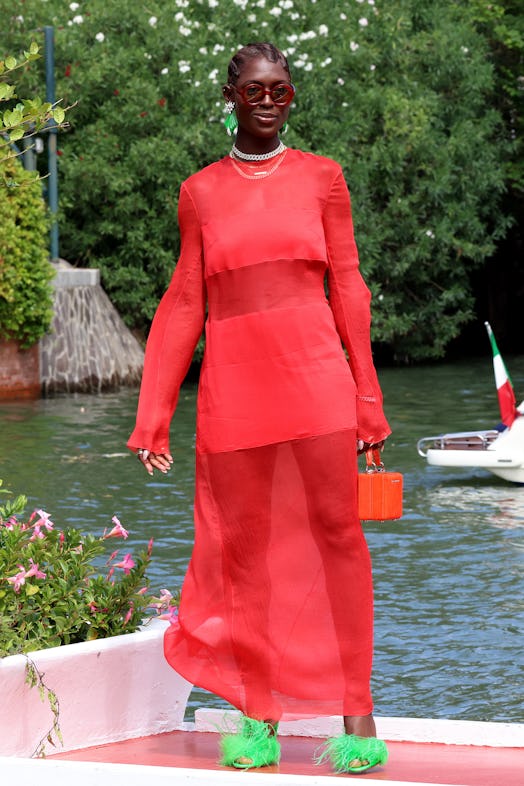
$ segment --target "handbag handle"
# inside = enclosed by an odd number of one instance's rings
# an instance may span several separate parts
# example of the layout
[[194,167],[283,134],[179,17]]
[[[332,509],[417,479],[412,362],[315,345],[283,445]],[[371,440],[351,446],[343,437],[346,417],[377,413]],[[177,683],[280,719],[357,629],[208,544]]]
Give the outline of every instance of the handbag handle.
[[366,473],[371,474],[377,472],[385,472],[385,466],[383,462],[382,462],[380,450],[376,449],[367,449],[366,452]]

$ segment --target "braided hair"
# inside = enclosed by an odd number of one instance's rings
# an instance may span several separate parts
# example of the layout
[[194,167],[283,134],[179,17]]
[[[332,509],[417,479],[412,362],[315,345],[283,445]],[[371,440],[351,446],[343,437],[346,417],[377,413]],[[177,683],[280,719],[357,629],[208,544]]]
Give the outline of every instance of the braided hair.
[[291,81],[290,69],[287,59],[281,51],[271,43],[261,42],[257,42],[248,44],[240,49],[232,58],[229,64],[227,74],[228,84],[235,85],[237,81],[242,68],[248,60],[263,57],[273,63],[279,63],[288,74]]

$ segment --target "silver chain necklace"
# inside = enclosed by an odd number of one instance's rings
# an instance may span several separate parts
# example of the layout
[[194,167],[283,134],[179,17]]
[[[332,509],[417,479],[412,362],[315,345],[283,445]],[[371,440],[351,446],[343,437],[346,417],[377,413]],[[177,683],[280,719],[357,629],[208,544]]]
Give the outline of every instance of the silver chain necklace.
[[245,161],[264,161],[275,157],[284,151],[286,147],[281,140],[279,144],[274,150],[267,153],[261,154],[249,154],[239,150],[234,144],[231,151],[238,159]]

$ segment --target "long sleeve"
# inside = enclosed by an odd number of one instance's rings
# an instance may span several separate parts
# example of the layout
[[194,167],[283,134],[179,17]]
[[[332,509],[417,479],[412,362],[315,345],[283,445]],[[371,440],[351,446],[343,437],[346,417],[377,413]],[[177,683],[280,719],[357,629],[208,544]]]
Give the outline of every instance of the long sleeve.
[[142,448],[158,453],[169,453],[169,433],[170,423],[177,403],[180,387],[188,371],[196,345],[203,330],[206,298],[203,268],[201,227],[196,210],[187,188],[182,184],[180,194],[178,216],[181,238],[181,253],[170,284],[157,309],[148,338],[135,428],[127,444],[131,450]]
[[382,395],[372,357],[370,337],[370,292],[360,274],[357,248],[355,243],[349,193],[341,169],[333,181],[323,214],[323,221],[328,253],[328,288],[330,305],[334,315],[336,327],[349,356],[349,364],[357,387],[357,410],[358,438],[370,443],[379,442],[391,432],[382,409]]

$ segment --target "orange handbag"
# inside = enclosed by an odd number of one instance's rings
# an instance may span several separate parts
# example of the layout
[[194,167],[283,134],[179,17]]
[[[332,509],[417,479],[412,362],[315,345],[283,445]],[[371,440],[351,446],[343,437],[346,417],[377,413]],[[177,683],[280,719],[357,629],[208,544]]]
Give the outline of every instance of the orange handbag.
[[358,474],[358,497],[359,519],[364,520],[382,520],[399,519],[402,515],[402,505],[403,477],[401,473],[386,471],[378,450],[368,450],[366,454],[366,471]]

